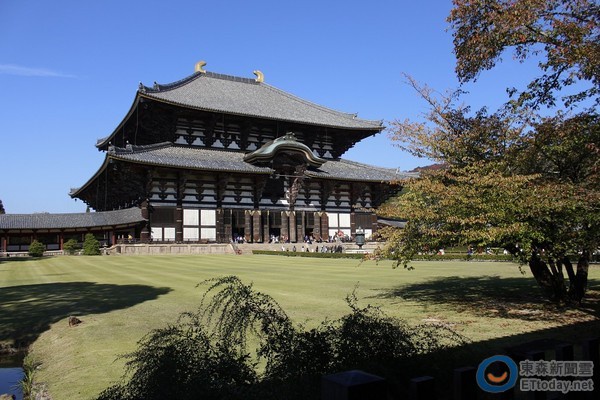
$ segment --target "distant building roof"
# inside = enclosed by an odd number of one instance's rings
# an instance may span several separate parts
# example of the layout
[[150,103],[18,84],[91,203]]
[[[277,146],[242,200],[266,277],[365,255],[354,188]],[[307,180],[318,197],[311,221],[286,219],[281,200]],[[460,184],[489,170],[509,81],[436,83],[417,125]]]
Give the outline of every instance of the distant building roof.
[[383,129],[382,121],[374,121],[357,118],[357,114],[341,112],[312,103],[262,82],[253,79],[243,78],[209,72],[197,72],[192,75],[179,81],[168,84],[156,84],[152,87],[141,86],[138,93],[142,96],[169,103],[202,110],[293,122],[339,128],[369,130],[379,131]]
[[101,227],[136,224],[147,220],[142,217],[140,208],[134,207],[120,210],[100,212],[55,214],[47,213],[21,214],[0,214],[0,230],[26,230],[49,229],[69,229]]
[[[130,149],[114,148],[109,152],[108,156],[115,159],[150,165],[212,171],[251,173],[270,174],[274,172],[271,168],[256,166],[244,161],[245,154],[241,152],[179,146],[167,142],[162,144],[143,146],[130,146]],[[337,160],[328,160],[318,168],[311,168],[306,171],[307,176],[324,179],[346,180],[380,182],[385,181],[395,181],[412,176],[415,174],[400,173],[395,169],[381,168],[343,159]]]

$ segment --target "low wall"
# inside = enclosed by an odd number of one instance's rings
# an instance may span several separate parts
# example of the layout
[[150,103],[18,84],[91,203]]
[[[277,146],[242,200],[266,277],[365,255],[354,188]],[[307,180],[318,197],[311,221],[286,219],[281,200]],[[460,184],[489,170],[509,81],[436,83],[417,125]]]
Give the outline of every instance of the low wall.
[[162,255],[195,254],[234,254],[234,250],[230,244],[118,244],[106,250],[107,254],[112,255]]

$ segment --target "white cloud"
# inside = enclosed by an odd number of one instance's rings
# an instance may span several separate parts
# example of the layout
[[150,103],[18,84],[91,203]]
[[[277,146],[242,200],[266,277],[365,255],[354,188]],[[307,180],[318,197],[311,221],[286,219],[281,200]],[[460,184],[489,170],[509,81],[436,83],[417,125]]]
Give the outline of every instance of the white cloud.
[[48,77],[71,78],[77,78],[75,75],[67,74],[56,71],[51,70],[42,68],[35,68],[27,67],[11,64],[0,64],[0,74],[11,75],[23,76],[36,77]]

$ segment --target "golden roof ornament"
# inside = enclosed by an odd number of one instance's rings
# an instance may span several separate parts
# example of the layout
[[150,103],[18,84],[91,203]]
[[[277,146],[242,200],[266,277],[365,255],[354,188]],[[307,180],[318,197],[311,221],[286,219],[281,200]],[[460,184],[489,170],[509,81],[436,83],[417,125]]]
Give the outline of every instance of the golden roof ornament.
[[202,60],[203,61],[200,61],[195,64],[195,69],[193,70],[197,73],[201,73],[205,74],[207,71],[202,68],[207,64],[207,62]]
[[258,83],[260,83],[264,82],[264,75],[261,71],[257,70],[256,70],[252,72],[254,73],[252,74],[256,75],[255,81]]

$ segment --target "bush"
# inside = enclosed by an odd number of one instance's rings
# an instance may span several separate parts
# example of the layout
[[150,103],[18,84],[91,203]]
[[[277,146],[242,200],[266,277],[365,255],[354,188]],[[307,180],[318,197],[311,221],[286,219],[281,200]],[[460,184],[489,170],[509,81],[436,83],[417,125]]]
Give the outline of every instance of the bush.
[[28,252],[29,256],[34,257],[42,257],[45,250],[45,245],[40,242],[36,240],[33,240],[30,245],[29,248]]
[[205,399],[243,399],[244,390],[256,380],[256,374],[247,359],[248,355],[238,354],[230,348],[211,342],[207,333],[195,316],[190,314],[180,317],[177,325],[155,330],[140,341],[138,350],[128,356],[129,360],[126,365],[127,370],[131,372],[131,377],[128,383],[111,387],[101,393],[97,400],[157,400],[170,399],[191,400],[200,398]]
[[[354,293],[346,298],[351,312],[337,321],[323,321],[319,327],[308,330],[294,325],[283,309],[268,295],[255,291],[252,286],[244,284],[235,276],[207,280],[203,284],[208,286],[197,313],[183,313],[175,325],[153,331],[139,342],[139,349],[128,355],[127,372],[122,382],[103,391],[97,400],[222,399],[319,399],[321,375],[351,369],[362,369],[385,376],[395,373],[398,367],[414,368],[415,357],[463,343],[463,339],[448,328],[436,326],[423,326],[411,327],[401,320],[387,316],[376,307],[358,307]],[[248,350],[248,343],[257,346]]]
[[95,238],[93,234],[89,233],[90,234],[86,234],[83,246],[83,254],[86,255],[100,255],[100,246],[99,241]]
[[77,249],[78,247],[78,242],[74,239],[69,239],[68,241],[64,243],[63,248],[64,251],[68,254],[73,255]]

